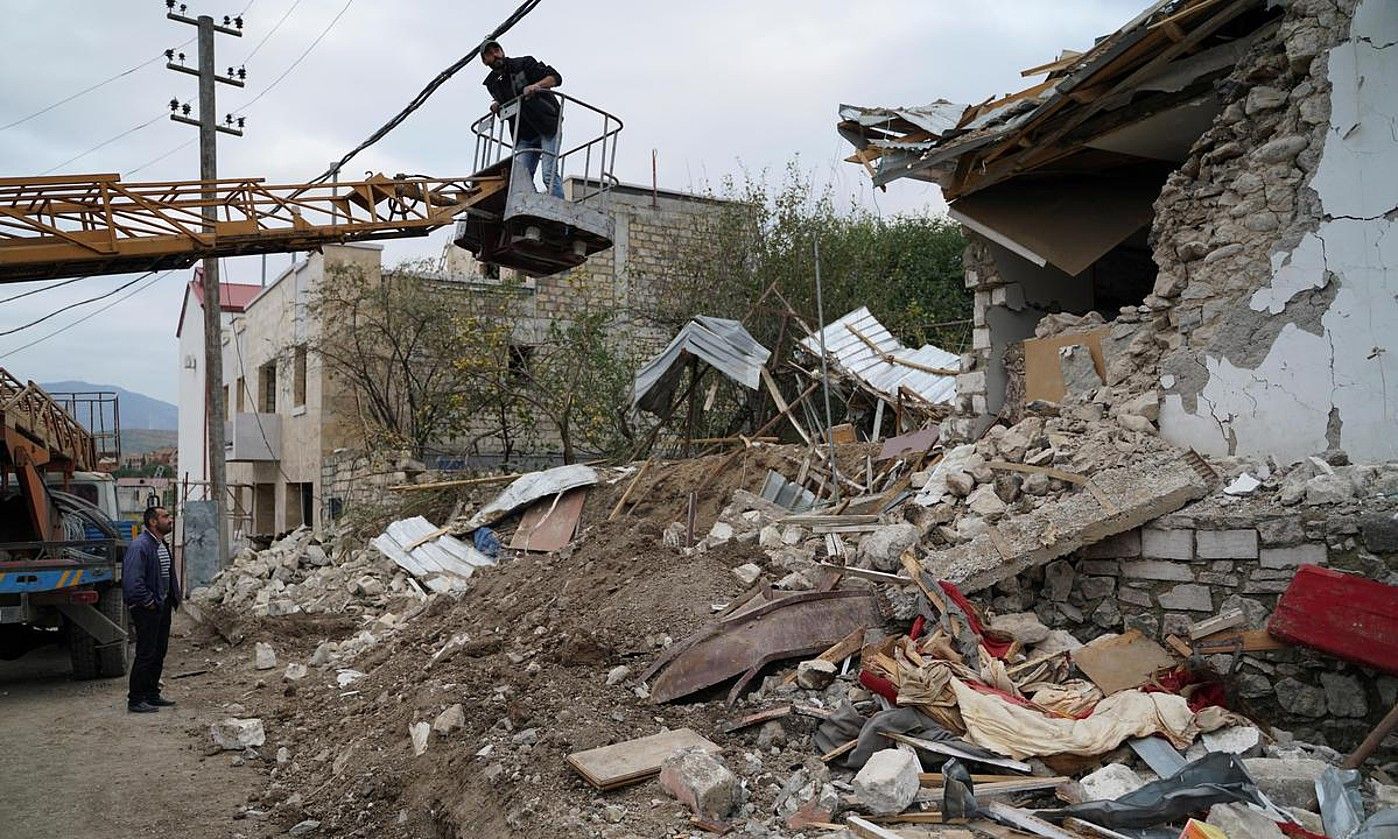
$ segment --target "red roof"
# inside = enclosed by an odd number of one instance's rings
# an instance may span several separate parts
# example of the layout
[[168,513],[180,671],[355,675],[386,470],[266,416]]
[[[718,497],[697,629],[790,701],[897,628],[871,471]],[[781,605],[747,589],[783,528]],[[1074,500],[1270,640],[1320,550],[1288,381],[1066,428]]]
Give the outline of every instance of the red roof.
[[[254,298],[264,289],[261,285],[226,283],[220,283],[220,307],[223,312],[242,313]],[[181,334],[190,293],[195,297],[198,305],[202,308],[204,304],[202,277],[202,267],[195,267],[195,278],[189,282],[186,295],[182,305],[176,332],[177,337]]]

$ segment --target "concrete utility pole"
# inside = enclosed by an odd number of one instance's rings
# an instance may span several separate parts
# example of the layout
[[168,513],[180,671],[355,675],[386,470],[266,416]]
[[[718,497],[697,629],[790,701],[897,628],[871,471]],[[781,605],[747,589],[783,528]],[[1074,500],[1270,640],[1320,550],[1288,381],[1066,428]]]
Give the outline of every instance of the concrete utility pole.
[[[171,120],[198,127],[200,132],[200,179],[204,182],[203,201],[204,232],[213,233],[217,220],[214,182],[217,178],[217,133],[221,132],[242,136],[241,130],[234,128],[231,114],[222,126],[217,123],[215,86],[218,82],[243,88],[243,82],[232,75],[218,77],[215,67],[214,36],[216,32],[241,37],[242,20],[231,21],[225,17],[223,26],[218,26],[210,15],[202,15],[193,19],[173,10],[174,0],[167,0],[168,18],[197,27],[198,69],[194,70],[169,61],[166,68],[199,76],[199,102],[197,119],[188,118],[189,106],[171,102]],[[229,559],[228,530],[225,508],[228,504],[225,452],[225,424],[227,413],[223,384],[221,316],[221,289],[218,259],[206,257],[202,264],[205,365],[204,369],[205,405],[210,500],[216,503],[215,521],[219,568],[226,567]],[[227,26],[236,21],[237,29]]]

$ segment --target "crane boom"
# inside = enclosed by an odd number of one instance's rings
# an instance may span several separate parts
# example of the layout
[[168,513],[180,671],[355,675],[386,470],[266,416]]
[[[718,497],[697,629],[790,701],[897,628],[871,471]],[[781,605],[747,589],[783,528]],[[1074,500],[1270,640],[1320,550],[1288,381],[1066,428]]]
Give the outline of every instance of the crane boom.
[[[361,181],[311,184],[266,185],[262,179],[216,179],[211,201],[202,195],[210,185],[202,181],[123,183],[115,173],[71,176],[0,178],[0,283],[183,268],[203,258],[316,249],[325,244],[427,235],[507,187],[507,178],[499,174],[450,179],[373,175]],[[211,202],[219,216],[213,231],[206,231],[202,211]]]

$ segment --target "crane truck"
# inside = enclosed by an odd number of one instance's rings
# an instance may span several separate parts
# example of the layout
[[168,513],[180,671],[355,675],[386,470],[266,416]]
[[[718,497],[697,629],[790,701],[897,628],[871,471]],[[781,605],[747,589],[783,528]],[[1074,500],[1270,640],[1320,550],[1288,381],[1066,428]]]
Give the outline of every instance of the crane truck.
[[0,658],[16,658],[35,645],[60,633],[68,645],[75,678],[117,677],[126,673],[128,664],[127,623],[120,583],[121,560],[130,535],[115,528],[113,511],[72,492],[71,482],[96,466],[97,452],[93,434],[64,409],[63,405],[35,382],[22,382],[0,367],[0,543]]

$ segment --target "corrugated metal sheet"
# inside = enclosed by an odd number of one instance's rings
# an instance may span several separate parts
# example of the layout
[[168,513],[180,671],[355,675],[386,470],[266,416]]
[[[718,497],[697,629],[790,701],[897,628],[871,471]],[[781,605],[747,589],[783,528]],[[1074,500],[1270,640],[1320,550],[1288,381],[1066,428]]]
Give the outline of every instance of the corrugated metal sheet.
[[896,118],[900,118],[934,135],[938,136],[955,129],[968,105],[939,100],[927,105],[888,108],[841,105],[839,111],[842,119],[855,121],[864,126],[876,127]]
[[574,488],[596,484],[599,478],[595,469],[584,464],[569,464],[523,475],[510,484],[494,499],[469,519],[461,529],[470,530],[494,523],[518,509],[542,498],[562,493]]
[[666,348],[637,372],[633,389],[633,405],[654,413],[662,412],[673,398],[685,360],[691,356],[708,363],[729,378],[753,390],[760,386],[760,371],[772,353],[755,340],[738,321],[697,315],[679,331]]
[[[903,346],[864,306],[824,327],[823,331],[828,358],[837,370],[857,380],[876,394],[890,400],[896,399],[900,387],[906,387],[928,402],[935,404],[951,402],[955,395],[955,377],[933,373],[885,359],[885,355],[923,367],[953,370],[960,369],[959,356],[930,345],[914,350]],[[820,340],[817,334],[801,340],[801,348],[819,358]]]
[[470,577],[476,569],[496,565],[497,561],[479,551],[473,546],[449,535],[437,536],[406,551],[406,546],[412,545],[440,529],[422,516],[392,522],[384,533],[372,540],[373,546],[436,592],[463,588],[461,582]]

